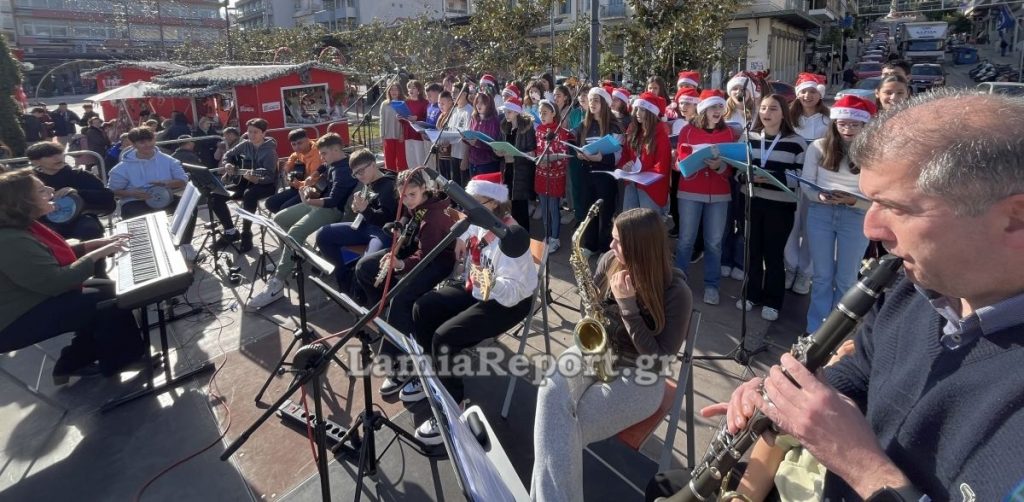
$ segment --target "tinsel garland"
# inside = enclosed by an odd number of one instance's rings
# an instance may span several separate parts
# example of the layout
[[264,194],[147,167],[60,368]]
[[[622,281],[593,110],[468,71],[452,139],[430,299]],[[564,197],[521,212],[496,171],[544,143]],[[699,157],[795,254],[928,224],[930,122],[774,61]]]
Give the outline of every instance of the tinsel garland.
[[291,74],[304,73],[312,69],[318,69],[344,74],[344,69],[338,66],[312,61],[299,64],[280,65],[207,66],[173,74],[167,74],[155,77],[151,80],[162,88],[147,91],[146,95],[157,96],[179,96],[198,97],[210,95],[241,85],[255,85]]
[[121,61],[86,71],[80,75],[84,78],[94,78],[101,73],[126,68],[139,68],[163,73],[180,72],[190,70],[186,67],[175,63],[160,61]]

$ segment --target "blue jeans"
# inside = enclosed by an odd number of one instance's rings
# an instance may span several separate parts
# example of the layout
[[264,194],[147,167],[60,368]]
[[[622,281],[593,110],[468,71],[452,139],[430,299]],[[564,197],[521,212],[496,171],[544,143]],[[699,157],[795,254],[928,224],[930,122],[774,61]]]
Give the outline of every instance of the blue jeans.
[[630,182],[626,182],[624,186],[624,190],[622,206],[623,211],[636,208],[649,208],[661,215],[665,215],[665,208],[656,204],[647,193],[642,190],[636,183]]
[[351,290],[352,268],[348,265],[354,263],[358,256],[346,257],[345,247],[367,245],[365,254],[372,254],[391,245],[391,236],[380,228],[364,221],[358,229],[352,227],[352,223],[347,222],[332,224],[324,227],[319,231],[316,241],[322,255],[329,261],[335,265],[335,277],[341,290],[346,293]]
[[718,288],[721,274],[722,237],[724,232],[729,201],[706,203],[679,198],[679,211],[680,229],[676,252],[676,266],[686,273],[699,226],[703,221],[704,251],[704,274],[703,278],[705,287]]
[[813,264],[811,299],[807,317],[807,332],[814,332],[822,323],[824,319],[837,304],[844,293],[855,284],[860,263],[868,244],[868,240],[863,231],[865,211],[848,206],[838,206],[811,202],[808,207],[806,235],[810,246],[811,260]]
[[559,239],[560,231],[560,197],[549,196],[545,195],[538,195],[540,201],[542,218],[547,230],[545,237]]

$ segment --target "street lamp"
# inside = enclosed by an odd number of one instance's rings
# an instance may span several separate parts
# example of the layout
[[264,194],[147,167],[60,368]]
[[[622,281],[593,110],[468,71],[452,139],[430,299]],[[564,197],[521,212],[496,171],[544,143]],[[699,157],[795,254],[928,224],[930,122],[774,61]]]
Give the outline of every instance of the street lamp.
[[225,23],[225,33],[227,45],[227,58],[229,62],[234,60],[233,43],[231,36],[230,13],[231,10],[235,10],[235,8],[229,6],[229,0],[224,0],[221,5],[224,9]]

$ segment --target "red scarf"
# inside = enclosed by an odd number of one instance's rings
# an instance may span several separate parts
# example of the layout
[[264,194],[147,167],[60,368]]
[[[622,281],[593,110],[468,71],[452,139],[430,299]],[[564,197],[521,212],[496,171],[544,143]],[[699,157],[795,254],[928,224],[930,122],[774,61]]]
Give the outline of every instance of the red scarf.
[[62,267],[67,266],[75,262],[77,258],[72,248],[68,245],[63,237],[41,223],[37,221],[31,224],[28,230],[32,235],[49,249],[58,263]]

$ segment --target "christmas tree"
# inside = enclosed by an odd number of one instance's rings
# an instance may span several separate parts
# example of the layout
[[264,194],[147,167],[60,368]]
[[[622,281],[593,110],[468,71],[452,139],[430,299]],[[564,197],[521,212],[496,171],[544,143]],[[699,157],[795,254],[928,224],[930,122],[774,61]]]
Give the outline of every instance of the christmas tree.
[[10,148],[15,156],[22,156],[26,147],[25,142],[25,136],[19,121],[19,106],[13,95],[17,87],[22,81],[20,66],[11,53],[5,37],[0,34],[0,142]]

